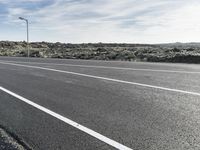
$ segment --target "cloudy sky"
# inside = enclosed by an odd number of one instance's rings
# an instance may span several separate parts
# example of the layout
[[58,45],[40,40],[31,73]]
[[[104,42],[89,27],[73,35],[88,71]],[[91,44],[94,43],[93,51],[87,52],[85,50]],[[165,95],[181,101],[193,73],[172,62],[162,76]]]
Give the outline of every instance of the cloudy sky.
[[74,43],[93,42],[109,42],[132,43],[157,43],[180,42],[200,42],[200,0],[14,0],[0,0],[0,40],[11,40],[20,41],[25,40],[26,36],[25,29],[25,23],[17,18],[20,16],[29,19],[30,25],[30,41],[42,41]]

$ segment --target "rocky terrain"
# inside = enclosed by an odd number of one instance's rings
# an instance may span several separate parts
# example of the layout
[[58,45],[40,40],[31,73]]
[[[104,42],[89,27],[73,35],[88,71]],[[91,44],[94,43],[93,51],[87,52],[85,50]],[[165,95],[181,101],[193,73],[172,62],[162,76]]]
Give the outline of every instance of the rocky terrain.
[[[146,44],[119,44],[111,43],[113,44],[97,43],[75,44],[58,43],[60,42],[55,43],[41,42],[34,42],[29,44],[30,54],[31,57],[57,58],[70,59],[84,59],[107,60],[114,60],[135,61],[139,61],[162,62],[173,62],[196,63],[200,63],[200,43],[180,43],[158,44],[154,45]],[[27,46],[26,42],[1,41],[0,42],[0,56],[14,56],[23,57],[27,56]]]
[[31,148],[26,148],[19,143],[17,143],[19,142],[15,139],[9,134],[4,130],[1,128],[0,129],[0,150],[27,150]]

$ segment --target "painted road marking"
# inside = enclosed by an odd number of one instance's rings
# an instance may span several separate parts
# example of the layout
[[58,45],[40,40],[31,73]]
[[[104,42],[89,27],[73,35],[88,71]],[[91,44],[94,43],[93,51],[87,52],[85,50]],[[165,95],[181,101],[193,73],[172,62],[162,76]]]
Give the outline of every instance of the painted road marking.
[[97,76],[85,74],[74,72],[67,71],[54,69],[42,67],[36,66],[25,65],[19,64],[9,63],[0,61],[1,64],[3,64],[17,66],[28,68],[30,68],[44,70],[56,72],[68,74],[74,74],[72,75],[82,76],[90,78],[99,79],[115,82],[126,84],[134,85],[139,86],[150,88],[152,88],[162,90],[173,92],[177,92],[180,93],[193,95],[198,96],[200,96],[200,93],[187,91],[176,89],[169,88],[157,86],[151,85],[140,83],[127,81],[116,79],[109,78],[105,77]]
[[161,69],[163,70],[155,69],[146,69],[134,68],[130,68],[114,67],[101,66],[87,65],[83,65],[67,64],[62,64],[52,63],[48,63],[32,62],[16,61],[4,61],[2,62],[15,63],[31,64],[51,65],[64,66],[78,67],[89,68],[105,69],[112,69],[121,70],[136,71],[154,72],[172,73],[190,74],[200,74],[200,72],[196,71],[186,71],[170,70],[165,70]]
[[116,148],[120,150],[132,150],[132,149],[117,142],[109,138],[104,136],[99,133],[88,128],[78,123],[63,116],[46,108],[31,101],[15,93],[0,86],[0,90],[1,90],[10,95],[30,105],[50,115],[70,125],[90,135],[110,145],[111,146]]

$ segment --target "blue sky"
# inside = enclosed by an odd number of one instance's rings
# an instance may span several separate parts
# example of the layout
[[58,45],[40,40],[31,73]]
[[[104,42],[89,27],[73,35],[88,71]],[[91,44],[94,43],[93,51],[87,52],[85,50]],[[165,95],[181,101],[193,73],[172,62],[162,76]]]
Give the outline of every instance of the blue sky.
[[19,16],[29,19],[30,25],[30,41],[36,41],[62,42],[69,43],[100,42],[140,43],[157,43],[180,42],[200,42],[200,0],[120,0],[14,0],[0,0],[0,40],[7,40],[22,41],[26,39],[25,26],[24,22],[18,19]]

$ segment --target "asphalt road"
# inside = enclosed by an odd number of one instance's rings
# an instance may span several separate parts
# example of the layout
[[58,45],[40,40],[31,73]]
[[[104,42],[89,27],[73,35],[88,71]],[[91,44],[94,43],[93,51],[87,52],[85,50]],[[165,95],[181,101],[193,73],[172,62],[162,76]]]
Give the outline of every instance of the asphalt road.
[[[0,57],[0,86],[54,112],[78,123],[114,141],[134,150],[170,150],[175,149],[177,150],[200,149],[200,65],[192,64],[148,63],[133,62],[105,61],[62,60],[56,59],[14,58],[4,57]],[[110,144],[87,133],[32,106],[9,94],[0,89],[0,125],[4,127],[26,143],[33,149],[39,150],[72,149],[83,149],[88,150],[101,149],[117,149]]]

